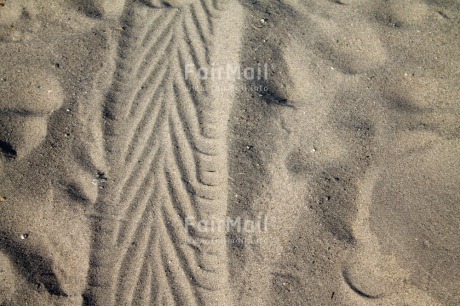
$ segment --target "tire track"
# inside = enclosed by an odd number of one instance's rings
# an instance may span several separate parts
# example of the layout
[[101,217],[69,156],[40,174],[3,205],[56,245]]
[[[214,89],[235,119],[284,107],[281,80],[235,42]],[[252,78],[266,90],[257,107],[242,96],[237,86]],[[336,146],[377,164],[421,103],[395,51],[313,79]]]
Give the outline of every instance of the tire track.
[[[120,35],[113,84],[106,96],[105,104],[106,124],[105,133],[107,156],[111,171],[108,182],[99,197],[96,216],[90,288],[90,301],[103,305],[147,304],[224,305],[231,304],[225,239],[227,234],[223,231],[199,232],[195,226],[188,232],[185,227],[186,217],[198,220],[213,217],[223,221],[227,211],[227,124],[232,96],[219,94],[213,86],[221,80],[205,79],[194,73],[185,79],[187,65],[209,69],[212,63],[230,59],[238,64],[238,47],[225,56],[219,44],[226,40],[227,32],[219,23],[242,19],[242,11],[235,1],[236,10],[226,12],[220,1],[199,0],[179,8],[153,8],[134,1],[127,1],[122,18],[123,31]],[[205,90],[198,91],[189,90],[198,85]],[[239,32],[233,39],[239,43]]]

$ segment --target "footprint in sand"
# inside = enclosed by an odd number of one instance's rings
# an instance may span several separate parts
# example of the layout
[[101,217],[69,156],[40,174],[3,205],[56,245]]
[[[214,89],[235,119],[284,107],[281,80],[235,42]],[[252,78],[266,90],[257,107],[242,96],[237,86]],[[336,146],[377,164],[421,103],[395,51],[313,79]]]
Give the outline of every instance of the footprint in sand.
[[49,117],[55,111],[61,107],[63,99],[63,95],[61,87],[59,83],[51,74],[44,71],[37,70],[33,70],[29,67],[15,67],[14,71],[2,71],[0,82],[0,149],[3,155],[8,158],[17,159],[21,159],[27,156],[34,149],[40,145],[46,137]]

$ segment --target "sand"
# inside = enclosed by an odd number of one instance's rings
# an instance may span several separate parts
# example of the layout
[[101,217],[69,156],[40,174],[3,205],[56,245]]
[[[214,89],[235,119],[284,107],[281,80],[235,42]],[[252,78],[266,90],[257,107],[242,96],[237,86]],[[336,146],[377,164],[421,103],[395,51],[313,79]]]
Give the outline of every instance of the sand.
[[0,279],[0,305],[460,305],[460,103],[460,2],[451,0],[372,1],[368,0],[253,0],[127,0],[60,0],[41,2],[0,0]]

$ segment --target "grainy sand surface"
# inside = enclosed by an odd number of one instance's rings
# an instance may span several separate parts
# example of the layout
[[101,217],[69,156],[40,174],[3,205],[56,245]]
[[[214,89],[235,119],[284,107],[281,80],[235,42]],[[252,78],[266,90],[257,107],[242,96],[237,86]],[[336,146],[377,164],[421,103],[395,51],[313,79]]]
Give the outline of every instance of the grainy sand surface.
[[0,0],[0,305],[460,305],[460,2],[452,0],[126,0],[58,0],[40,1]]

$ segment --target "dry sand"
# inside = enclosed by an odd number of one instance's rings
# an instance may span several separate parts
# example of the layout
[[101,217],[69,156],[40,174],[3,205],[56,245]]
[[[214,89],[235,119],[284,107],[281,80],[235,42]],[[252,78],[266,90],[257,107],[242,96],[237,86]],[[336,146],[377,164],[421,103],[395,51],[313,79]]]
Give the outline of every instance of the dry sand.
[[0,305],[459,305],[460,298],[460,2],[452,0],[240,0],[85,0],[23,1],[0,0],[0,289]]

